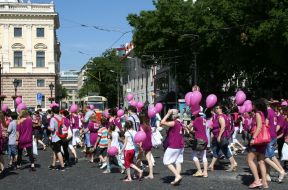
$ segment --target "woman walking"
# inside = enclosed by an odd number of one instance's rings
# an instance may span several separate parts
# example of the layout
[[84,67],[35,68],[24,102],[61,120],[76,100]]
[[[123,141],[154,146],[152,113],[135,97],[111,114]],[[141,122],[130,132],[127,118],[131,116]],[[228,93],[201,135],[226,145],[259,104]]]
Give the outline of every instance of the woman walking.
[[146,133],[146,138],[142,143],[141,147],[145,156],[145,157],[148,163],[149,171],[148,177],[147,175],[145,178],[146,179],[152,179],[154,178],[153,173],[153,163],[151,158],[152,158],[151,152],[152,148],[152,138],[151,140],[152,134],[152,129],[150,125],[150,121],[148,116],[144,113],[142,111],[139,117],[140,121],[140,130]]
[[227,117],[222,111],[222,107],[221,105],[217,105],[214,110],[216,114],[216,116],[213,121],[213,126],[212,130],[213,136],[212,143],[213,157],[208,169],[212,171],[214,170],[214,166],[216,162],[220,155],[220,150],[230,162],[230,167],[227,171],[229,172],[236,171],[236,162],[228,146],[229,146],[229,141],[230,133],[229,128],[230,130],[230,124]]
[[[173,174],[174,174],[175,178],[173,182],[171,182],[171,185],[179,185],[182,179],[181,172],[181,164],[183,163],[184,143],[184,139],[183,135],[184,131],[184,127],[179,118],[178,110],[174,109],[170,109],[163,119],[162,118],[161,125],[163,125],[169,127],[167,140],[167,144],[165,145],[167,148],[164,153],[163,162]],[[171,116],[173,120],[168,121],[168,120]]]
[[4,166],[5,163],[4,162],[3,154],[1,153],[3,153],[4,139],[2,135],[2,129],[7,127],[6,124],[4,115],[0,110],[0,174],[4,171],[5,167]]
[[[267,111],[267,107],[263,99],[259,99],[254,102],[254,108],[256,113],[252,123],[253,128],[252,131],[252,138],[250,141],[249,147],[249,151],[247,155],[247,161],[252,173],[254,178],[254,182],[248,186],[250,187],[248,188],[257,188],[261,187],[265,188],[269,188],[268,185],[266,175],[265,156],[265,152],[267,145],[267,144],[258,145],[254,145],[254,141],[260,133],[263,128],[265,125],[265,119],[266,119],[268,115]],[[261,176],[261,180],[258,173],[258,171],[257,166],[253,160],[257,160],[260,170]]]
[[[206,120],[202,117],[199,115],[200,109],[199,112],[194,114],[192,114],[196,117],[195,120],[191,123],[190,127],[189,132],[194,134],[194,140],[196,141],[195,146],[192,147],[192,159],[194,162],[197,169],[197,172],[192,176],[199,177],[208,177],[208,173],[207,171],[208,167],[208,163],[206,155],[206,151],[208,142],[208,139],[206,133]],[[204,168],[203,173],[200,164],[200,162],[197,156],[199,154],[203,162]]]
[[29,113],[27,110],[22,110],[19,115],[19,118],[17,122],[17,135],[16,142],[18,142],[18,153],[17,164],[17,168],[20,168],[21,166],[23,149],[26,148],[26,150],[28,154],[31,165],[31,171],[36,171],[34,163],[34,160],[32,148],[32,137],[33,123]]

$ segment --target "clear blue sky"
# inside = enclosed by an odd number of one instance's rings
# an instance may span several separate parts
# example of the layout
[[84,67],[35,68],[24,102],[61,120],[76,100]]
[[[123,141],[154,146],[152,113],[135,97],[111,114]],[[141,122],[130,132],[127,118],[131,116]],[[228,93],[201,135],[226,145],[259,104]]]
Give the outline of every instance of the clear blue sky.
[[[101,27],[107,29],[126,31],[131,31],[132,29],[126,19],[129,13],[134,13],[139,14],[141,10],[150,10],[155,9],[152,0],[53,0],[60,18],[60,27],[57,31],[58,38],[61,43],[61,71],[65,70],[74,69],[78,70],[92,57],[99,56],[117,40],[122,34],[118,32],[110,32],[97,30],[91,26]],[[112,47],[120,47],[120,45],[131,41],[132,37],[132,33],[128,33]],[[51,0],[31,0],[33,4],[38,2],[42,3],[49,3]],[[81,27],[81,24],[86,25],[91,27]]]

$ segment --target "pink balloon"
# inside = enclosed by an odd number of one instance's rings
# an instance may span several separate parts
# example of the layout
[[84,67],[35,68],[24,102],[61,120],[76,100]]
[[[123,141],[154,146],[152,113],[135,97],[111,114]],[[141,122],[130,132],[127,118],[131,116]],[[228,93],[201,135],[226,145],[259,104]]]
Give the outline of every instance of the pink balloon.
[[157,111],[155,107],[150,107],[148,110],[148,117],[150,118],[154,117],[157,113]]
[[104,110],[103,114],[105,118],[109,118],[109,110],[107,109],[105,110]]
[[142,131],[138,131],[135,136],[134,139],[135,143],[139,143],[144,141],[146,138],[147,137],[145,132]]
[[3,103],[1,110],[3,111],[1,112],[6,112],[8,109],[8,105],[4,104]]
[[95,106],[94,108],[94,105],[91,105],[89,106],[91,110],[94,110]]
[[191,106],[190,109],[190,110],[193,116],[194,115],[195,116],[199,114],[201,110],[200,105],[193,105],[195,106]]
[[214,124],[213,123],[212,120],[207,120],[206,123],[207,126],[210,127]]
[[73,113],[77,112],[78,108],[79,107],[75,104],[72,104],[70,108],[70,112]]
[[251,100],[247,100],[242,104],[244,105],[248,104],[252,104],[252,101]]
[[116,156],[118,153],[118,148],[114,146],[112,146],[108,148],[107,151],[108,155],[111,156]]
[[206,99],[206,107],[209,108],[213,107],[217,102],[217,96],[214,94],[210,94]]
[[240,91],[237,92],[235,97],[236,103],[238,106],[243,104],[246,99],[246,94],[244,92],[240,90]]
[[126,98],[129,102],[130,101],[134,98],[134,95],[130,93],[129,93]]
[[136,107],[137,106],[137,102],[135,100],[131,100],[130,103],[131,106]]
[[238,106],[238,109],[239,113],[243,114],[244,112],[245,114],[246,108],[243,104],[243,106]]
[[117,111],[117,116],[120,117],[122,117],[124,114],[124,110],[120,109]]
[[158,114],[159,113],[162,111],[163,107],[162,103],[157,103],[155,106],[155,108]]
[[17,107],[17,112],[22,111],[20,110],[24,110],[28,107],[23,103],[20,103]]
[[185,97],[185,101],[188,106],[191,106],[191,100],[190,102],[191,98],[191,97],[193,93],[194,92],[190,92],[186,93]]
[[253,108],[252,104],[248,103],[244,104],[243,107],[245,107],[245,112],[250,112],[254,109]]
[[281,106],[288,106],[288,105],[287,101],[283,101],[282,103],[281,101]]
[[191,106],[196,105],[197,105],[201,102],[202,96],[201,92],[197,91],[193,91],[191,96],[190,97],[190,102]]
[[20,105],[18,104],[22,103],[22,98],[20,97],[18,97],[15,99],[16,105]]
[[136,107],[140,109],[144,107],[144,103],[140,102],[138,102]]

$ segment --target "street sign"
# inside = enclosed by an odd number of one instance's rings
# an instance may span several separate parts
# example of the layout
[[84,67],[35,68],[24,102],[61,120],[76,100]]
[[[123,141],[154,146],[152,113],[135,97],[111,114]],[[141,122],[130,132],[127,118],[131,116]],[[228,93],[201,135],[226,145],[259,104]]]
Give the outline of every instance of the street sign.
[[37,104],[40,104],[41,106],[42,100],[42,95],[43,97],[42,93],[37,93]]

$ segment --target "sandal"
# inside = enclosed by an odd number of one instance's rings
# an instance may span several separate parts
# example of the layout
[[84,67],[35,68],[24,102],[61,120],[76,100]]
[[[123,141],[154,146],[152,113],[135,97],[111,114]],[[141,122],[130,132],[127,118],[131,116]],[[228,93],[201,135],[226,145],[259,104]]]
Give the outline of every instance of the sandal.
[[182,180],[182,177],[176,181],[171,182],[171,185],[175,186],[179,185]]
[[278,183],[283,183],[283,182],[285,175],[285,171],[284,173],[280,174],[278,179]]
[[208,167],[208,171],[214,171],[214,168],[210,166]]
[[195,177],[203,177],[203,173],[199,171],[198,171],[191,176]]
[[253,189],[262,187],[263,185],[259,180],[258,184],[255,180],[253,183],[249,185],[249,189]]

